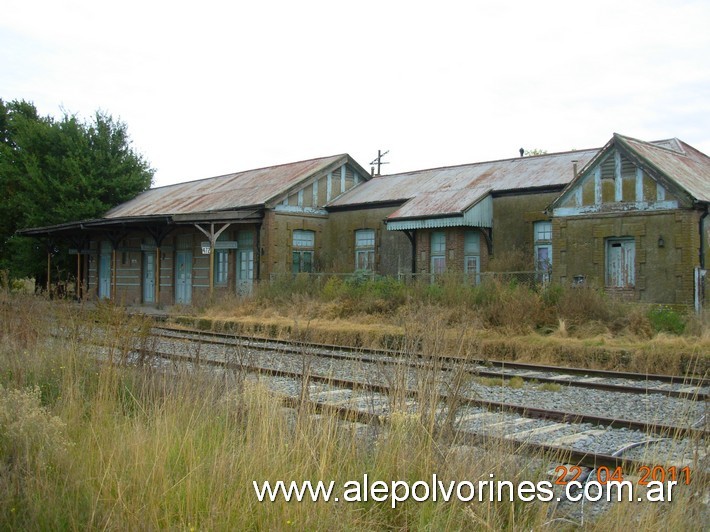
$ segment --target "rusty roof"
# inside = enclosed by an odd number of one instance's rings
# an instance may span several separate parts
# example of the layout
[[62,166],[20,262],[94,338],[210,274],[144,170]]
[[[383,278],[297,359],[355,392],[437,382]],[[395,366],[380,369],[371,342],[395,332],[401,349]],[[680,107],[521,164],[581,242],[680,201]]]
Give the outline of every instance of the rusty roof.
[[638,156],[652,167],[676,183],[697,201],[710,202],[710,157],[678,139],[669,139],[660,141],[646,142],[614,133],[614,139]]
[[229,210],[244,207],[261,206],[288,192],[291,188],[319,173],[324,173],[347,163],[353,165],[366,179],[369,175],[346,154],[337,155],[228,174],[210,178],[153,188],[118,206],[106,213],[105,218],[116,218],[162,214],[183,214]]
[[441,216],[461,213],[489,192],[519,190],[552,187],[561,187],[569,183],[574,177],[574,163],[581,169],[598,153],[599,149],[590,149],[469,164],[416,171],[376,177],[329,203],[329,207],[365,206],[385,202],[407,202],[389,218]]
[[427,192],[420,194],[408,201],[388,217],[388,219],[396,219],[459,215],[492,191],[487,187],[472,187],[472,188]]

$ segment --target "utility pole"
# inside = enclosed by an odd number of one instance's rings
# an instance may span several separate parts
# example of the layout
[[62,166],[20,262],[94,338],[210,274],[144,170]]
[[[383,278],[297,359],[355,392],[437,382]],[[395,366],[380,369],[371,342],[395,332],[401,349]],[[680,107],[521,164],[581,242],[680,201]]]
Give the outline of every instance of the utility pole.
[[[390,162],[383,162],[381,158],[389,153],[389,149],[383,153],[378,149],[378,156],[369,164],[377,166],[377,175],[381,175],[381,165],[388,164]],[[374,170],[374,166],[371,166],[371,171],[372,175],[375,175]]]

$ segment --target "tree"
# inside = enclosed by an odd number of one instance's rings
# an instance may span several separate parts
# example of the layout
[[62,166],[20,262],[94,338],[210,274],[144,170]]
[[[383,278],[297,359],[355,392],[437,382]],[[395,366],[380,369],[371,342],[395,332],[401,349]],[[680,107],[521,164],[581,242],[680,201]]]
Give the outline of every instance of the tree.
[[543,155],[547,154],[547,151],[543,149],[534,148],[532,149],[525,150],[524,155],[527,156],[532,156]]
[[60,120],[39,115],[33,103],[22,101],[3,102],[0,98],[0,269],[9,269],[12,277],[36,276],[44,273],[46,254],[37,241],[15,235],[18,229],[56,224],[101,216],[109,209],[133,197],[151,186],[154,171],[141,155],[134,151],[125,124],[100,111],[96,112],[91,122],[81,122],[76,116],[65,113]]

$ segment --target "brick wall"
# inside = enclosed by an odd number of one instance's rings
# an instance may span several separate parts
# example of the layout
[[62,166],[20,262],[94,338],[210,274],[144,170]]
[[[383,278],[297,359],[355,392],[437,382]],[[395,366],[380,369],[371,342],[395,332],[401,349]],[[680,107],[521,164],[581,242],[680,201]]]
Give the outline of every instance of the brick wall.
[[487,267],[489,259],[488,247],[484,230],[476,228],[466,227],[455,227],[457,228],[424,229],[416,231],[417,267],[417,273],[431,273],[431,233],[440,231],[445,233],[446,243],[445,258],[447,272],[456,273],[464,273],[464,255],[465,235],[466,231],[478,231],[480,240],[480,271],[484,272]]
[[328,271],[339,272],[351,272],[355,270],[355,231],[362,229],[371,229],[375,231],[375,269],[377,273],[384,275],[394,275],[411,272],[412,251],[410,241],[402,231],[388,231],[384,222],[385,218],[397,209],[397,207],[339,211],[330,213],[328,224],[324,232],[324,239],[323,264]]
[[700,212],[690,210],[649,213],[615,214],[558,218],[553,219],[553,279],[563,284],[570,284],[575,275],[585,275],[588,284],[604,288],[606,281],[606,243],[609,238],[632,237],[635,244],[635,285],[632,295],[624,295],[639,301],[679,304],[692,304],[694,291],[693,269],[700,264],[698,252],[700,241],[698,225]]

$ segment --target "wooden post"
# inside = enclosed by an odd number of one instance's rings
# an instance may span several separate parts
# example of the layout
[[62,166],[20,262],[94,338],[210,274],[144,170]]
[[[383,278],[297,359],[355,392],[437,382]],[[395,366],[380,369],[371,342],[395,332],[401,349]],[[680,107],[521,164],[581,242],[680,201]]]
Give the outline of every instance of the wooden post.
[[228,228],[232,223],[225,223],[215,234],[214,223],[210,223],[210,227],[209,231],[201,227],[199,223],[195,223],[194,226],[206,236],[209,240],[210,247],[209,272],[209,291],[210,299],[212,299],[214,288],[214,255],[217,241],[220,234]]
[[81,299],[81,252],[80,248],[77,252],[77,269],[76,288],[76,292],[77,300]]
[[47,256],[47,284],[46,282],[47,294],[49,296],[51,296],[50,289],[51,291],[51,249],[48,249]]
[[210,302],[213,298],[214,286],[214,269],[215,247],[215,242],[211,242],[210,248],[209,267],[209,288]]

